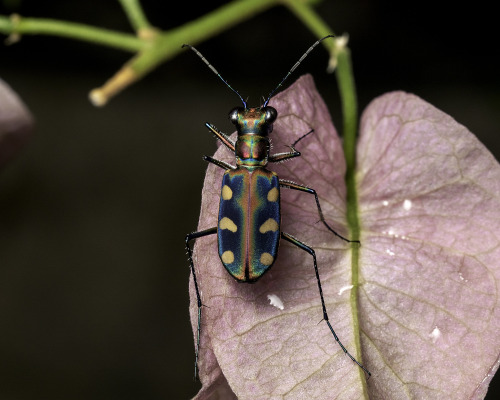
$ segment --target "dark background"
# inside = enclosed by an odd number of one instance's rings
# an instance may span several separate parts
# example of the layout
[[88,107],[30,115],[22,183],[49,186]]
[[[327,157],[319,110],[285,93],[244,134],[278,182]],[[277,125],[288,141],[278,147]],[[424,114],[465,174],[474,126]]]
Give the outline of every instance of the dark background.
[[[227,113],[239,101],[192,53],[186,51],[116,97],[103,110],[92,107],[86,93],[103,83],[130,57],[128,53],[60,38],[25,36],[17,45],[0,47],[0,76],[17,91],[34,114],[37,122],[36,134],[23,152],[0,173],[0,399],[186,399],[196,394],[199,384],[192,382],[194,353],[188,314],[188,267],[183,241],[186,233],[196,229],[205,165],[200,156],[214,152],[215,141],[202,124],[208,120],[224,131],[230,131]],[[414,92],[464,124],[499,158],[500,146],[498,138],[500,90],[496,12],[479,3],[438,7],[437,2],[390,2],[357,0],[320,3],[319,12],[338,35],[348,31],[361,110],[376,96],[394,89]],[[316,38],[285,8],[274,8],[197,46],[226,79],[254,104],[271,89]],[[2,1],[0,13],[18,12],[22,15],[66,19],[126,31],[132,31],[117,1]],[[163,1],[142,1],[151,22],[162,29],[173,28],[211,11],[224,2],[175,2],[176,10],[165,8]],[[335,78],[325,74],[326,53],[320,48],[310,55],[288,83],[307,71],[313,74],[339,128],[341,119]],[[487,398],[496,398],[492,387]],[[7,5],[17,3],[21,6],[8,9]]]

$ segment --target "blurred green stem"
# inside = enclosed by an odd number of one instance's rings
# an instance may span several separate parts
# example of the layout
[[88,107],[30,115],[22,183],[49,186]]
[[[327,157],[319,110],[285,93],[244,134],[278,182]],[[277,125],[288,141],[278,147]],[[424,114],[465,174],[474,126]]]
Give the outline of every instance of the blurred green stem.
[[35,18],[25,18],[13,13],[10,17],[0,15],[0,32],[9,35],[16,35],[31,34],[35,35],[42,34],[63,37],[91,42],[127,51],[134,52],[141,50],[144,44],[142,40],[133,35],[109,30],[88,25],[63,21],[49,19]]
[[132,26],[139,36],[141,31],[144,31],[152,28],[143,11],[139,1],[137,0],[119,0],[123,9],[127,16]]
[[280,0],[237,0],[222,6],[210,13],[186,24],[168,31],[160,31],[150,26],[137,0],[119,0],[138,36],[99,28],[88,25],[47,19],[25,18],[18,15],[6,16],[0,16],[0,32],[9,35],[8,42],[13,43],[19,40],[23,34],[38,34],[53,35],[86,41],[136,53],[113,77],[100,88],[94,89],[89,96],[95,105],[103,105],[114,95],[158,66],[181,52],[181,44],[186,43],[195,44],[208,39],[225,30],[273,6],[280,4]]

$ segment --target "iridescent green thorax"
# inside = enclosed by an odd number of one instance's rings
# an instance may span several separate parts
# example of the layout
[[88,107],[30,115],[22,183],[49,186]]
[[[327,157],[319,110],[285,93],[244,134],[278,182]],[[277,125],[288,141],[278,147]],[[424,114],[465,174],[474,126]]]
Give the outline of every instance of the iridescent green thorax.
[[263,136],[252,134],[247,134],[245,135],[239,135],[235,145],[236,149],[236,162],[238,166],[255,167],[264,167],[267,165],[270,148],[269,139]]

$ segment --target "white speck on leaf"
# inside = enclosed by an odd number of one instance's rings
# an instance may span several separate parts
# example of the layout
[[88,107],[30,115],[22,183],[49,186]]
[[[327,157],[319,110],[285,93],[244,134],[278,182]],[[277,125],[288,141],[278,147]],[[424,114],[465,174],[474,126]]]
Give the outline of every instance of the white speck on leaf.
[[284,308],[284,305],[282,301],[277,295],[273,294],[266,295],[269,300],[271,305],[281,310],[285,309]]
[[352,289],[355,286],[351,285],[346,285],[348,286],[344,286],[339,290],[338,294],[341,296],[344,291]]
[[404,210],[409,211],[411,209],[412,205],[412,204],[411,200],[407,199],[405,201],[404,199],[403,206]]
[[436,343],[437,341],[441,336],[442,335],[441,332],[437,326],[433,329],[433,330],[429,335],[433,343]]

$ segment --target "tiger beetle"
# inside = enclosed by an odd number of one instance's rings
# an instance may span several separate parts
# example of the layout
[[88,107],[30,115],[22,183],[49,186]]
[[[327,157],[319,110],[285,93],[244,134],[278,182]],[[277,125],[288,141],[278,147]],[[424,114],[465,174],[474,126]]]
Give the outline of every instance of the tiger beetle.
[[253,283],[271,268],[277,257],[280,238],[311,254],[312,258],[322,306],[323,316],[334,338],[346,355],[364,371],[368,377],[372,374],[349,353],[339,339],[329,321],[322,290],[315,253],[313,249],[293,236],[280,230],[281,215],[280,210],[280,187],[297,190],[314,195],[320,219],[324,226],[337,237],[349,243],[360,241],[345,238],[332,229],[325,220],[316,191],[312,188],[279,178],[276,173],[267,169],[267,164],[284,161],[302,155],[295,148],[296,144],[309,135],[313,130],[300,137],[290,147],[290,152],[270,154],[270,141],[268,137],[272,130],[278,114],[275,108],[268,106],[271,97],[311,51],[322,41],[335,35],[328,35],[317,41],[308,49],[289,71],[260,107],[249,107],[238,91],[229,85],[218,72],[197,49],[187,43],[181,46],[190,48],[241,100],[243,107],[236,107],[229,114],[230,121],[236,126],[237,136],[236,142],[209,123],[204,124],[225,146],[235,154],[236,166],[205,155],[204,160],[226,170],[223,174],[217,227],[190,233],[185,237],[185,242],[196,293],[198,310],[197,334],[195,356],[195,379],[197,378],[201,327],[202,303],[191,250],[189,243],[193,240],[210,235],[217,234],[219,256],[228,273],[239,282]]

